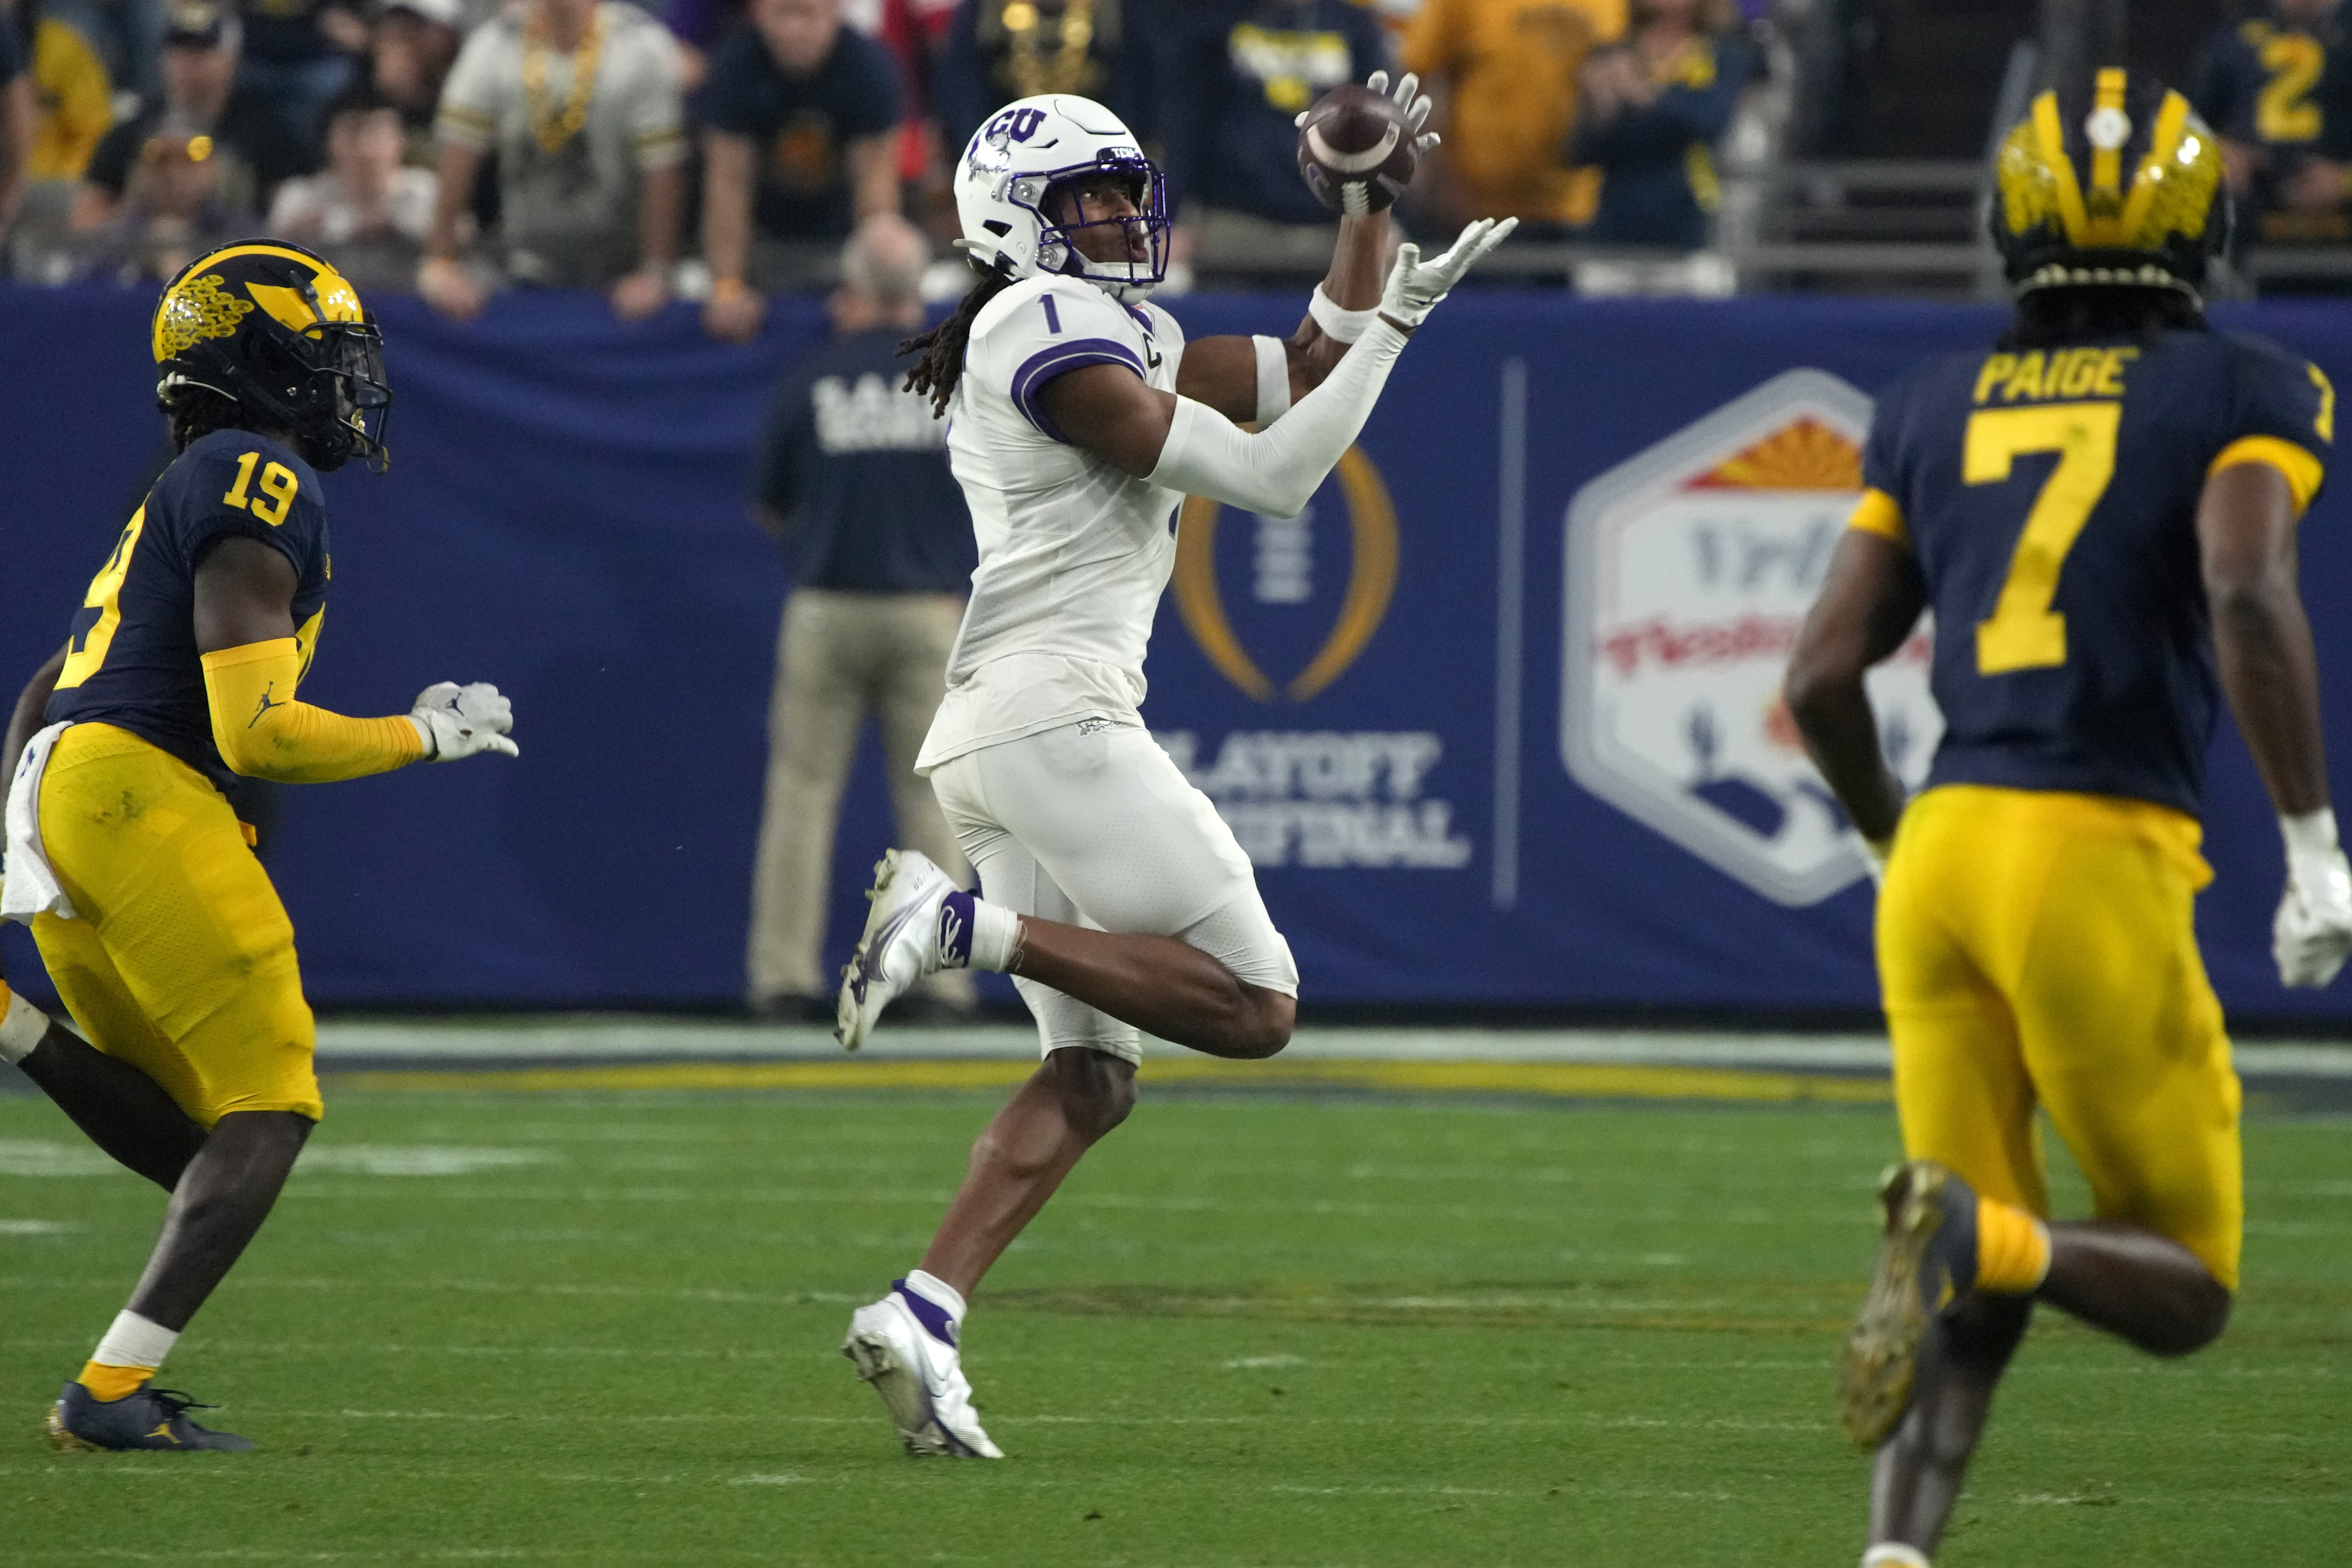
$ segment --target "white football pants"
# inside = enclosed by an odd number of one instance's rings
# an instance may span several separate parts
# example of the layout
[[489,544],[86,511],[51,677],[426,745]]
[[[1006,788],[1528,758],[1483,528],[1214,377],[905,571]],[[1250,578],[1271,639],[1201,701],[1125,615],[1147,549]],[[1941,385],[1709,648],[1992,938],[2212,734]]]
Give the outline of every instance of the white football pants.
[[[1205,795],[1192,784],[1144,728],[1087,720],[955,757],[934,770],[930,779],[947,819],[981,879],[983,898],[1020,913],[1111,932],[1171,935],[1219,960],[1244,983],[1296,996],[1298,973],[1287,943],[1276,929],[1255,886],[1250,860]],[[1013,982],[1039,1024],[1042,1052],[1082,1047],[1139,1063],[1139,1031],[1049,987],[1016,975]]]

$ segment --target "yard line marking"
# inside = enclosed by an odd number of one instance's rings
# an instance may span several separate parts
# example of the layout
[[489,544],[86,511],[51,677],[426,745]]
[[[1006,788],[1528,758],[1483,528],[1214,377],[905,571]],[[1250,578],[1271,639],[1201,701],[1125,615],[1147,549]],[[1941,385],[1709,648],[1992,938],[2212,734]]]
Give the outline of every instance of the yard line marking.
[[508,1148],[432,1145],[389,1145],[329,1142],[306,1146],[295,1163],[294,1173],[301,1175],[355,1174],[375,1177],[451,1176],[551,1163],[556,1156],[549,1151]]
[[129,1172],[97,1149],[86,1143],[42,1140],[0,1139],[0,1175],[38,1178],[129,1175]]

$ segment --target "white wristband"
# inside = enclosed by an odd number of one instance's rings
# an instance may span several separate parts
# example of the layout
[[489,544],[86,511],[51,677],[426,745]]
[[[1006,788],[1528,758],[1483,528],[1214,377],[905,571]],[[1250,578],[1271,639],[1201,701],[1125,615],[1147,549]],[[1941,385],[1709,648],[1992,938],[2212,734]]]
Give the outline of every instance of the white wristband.
[[1258,334],[1252,339],[1256,356],[1257,395],[1255,421],[1263,428],[1278,419],[1291,407],[1291,387],[1286,346],[1282,340]]
[[2311,859],[2334,854],[2339,847],[2337,826],[2333,808],[2325,807],[2310,813],[2279,818],[2288,862],[2291,869]]
[[5,1005],[0,1005],[0,1060],[13,1065],[20,1062],[37,1047],[45,1037],[51,1021],[46,1014],[25,1000],[21,995],[10,991]]
[[1319,282],[1310,296],[1309,314],[1325,334],[1336,341],[1351,344],[1360,340],[1381,315],[1378,306],[1360,310],[1345,310],[1333,301]]

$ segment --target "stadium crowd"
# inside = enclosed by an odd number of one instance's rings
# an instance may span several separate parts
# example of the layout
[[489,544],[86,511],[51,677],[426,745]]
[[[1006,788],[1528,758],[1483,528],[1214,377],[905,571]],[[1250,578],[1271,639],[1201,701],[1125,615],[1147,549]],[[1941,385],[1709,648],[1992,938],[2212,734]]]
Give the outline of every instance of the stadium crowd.
[[[221,237],[262,230],[317,247],[368,289],[416,289],[443,312],[467,317],[504,286],[596,288],[627,318],[696,298],[714,335],[740,341],[758,331],[768,294],[830,286],[842,243],[861,217],[900,211],[940,242],[953,234],[948,162],[996,104],[1045,90],[1091,94],[1119,111],[1165,164],[1177,209],[1176,281],[1239,256],[1319,274],[1330,221],[1296,174],[1292,117],[1328,88],[1399,65],[1432,83],[1445,142],[1402,215],[1407,226],[1443,236],[1475,216],[1517,216],[1522,239],[1694,249],[1706,246],[1720,194],[1715,153],[1769,54],[1773,0],[0,0],[0,226],[6,273],[31,281],[163,279]],[[2338,68],[2337,0],[2274,0],[2245,19],[2219,23],[2189,85],[2191,98],[2228,142],[2231,176],[2261,239],[2344,241],[2352,154],[2352,74]]]
[[1436,85],[1449,142],[1405,217],[1436,230],[1486,213],[1519,215],[1538,236],[1685,247],[1704,244],[1715,191],[1709,155],[1753,67],[1743,19],[1725,0],[1561,0],[1533,8],[1464,0],[673,0],[654,10],[609,0],[0,0],[0,213],[8,273],[23,280],[160,279],[222,237],[260,229],[317,247],[366,289],[415,289],[441,311],[465,317],[503,286],[594,288],[625,318],[646,315],[680,293],[701,300],[711,332],[740,340],[758,331],[766,294],[829,285],[843,241],[863,216],[900,211],[940,240],[953,233],[947,160],[998,103],[1045,90],[1092,94],[1119,111],[1164,161],[1178,209],[1177,275],[1235,252],[1291,254],[1319,273],[1330,221],[1297,175],[1293,117],[1327,89],[1402,63]]

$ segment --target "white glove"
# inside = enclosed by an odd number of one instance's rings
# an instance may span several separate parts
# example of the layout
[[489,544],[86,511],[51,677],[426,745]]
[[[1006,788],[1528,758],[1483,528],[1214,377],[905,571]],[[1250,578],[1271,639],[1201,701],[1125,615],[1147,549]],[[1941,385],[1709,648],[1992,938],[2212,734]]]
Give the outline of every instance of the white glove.
[[476,683],[463,686],[444,681],[425,689],[408,717],[424,740],[426,761],[449,762],[488,751],[518,757],[520,750],[508,734],[512,726],[511,703],[491,683]]
[[2331,982],[2352,952],[2352,866],[2339,846],[2333,810],[2280,819],[2288,858],[2288,881],[2274,923],[2273,952],[2284,986],[2322,988]]
[[[1370,90],[1378,93],[1389,93],[1403,112],[1408,134],[1413,135],[1416,155],[1424,155],[1442,142],[1439,133],[1423,131],[1433,110],[1433,100],[1419,91],[1419,80],[1416,75],[1407,72],[1397,82],[1391,94],[1388,72],[1375,71],[1366,83]],[[1303,129],[1309,111],[1302,110],[1295,117],[1294,124]]]
[[1405,329],[1416,328],[1476,262],[1502,243],[1518,226],[1517,217],[1475,220],[1465,228],[1451,248],[1430,261],[1423,262],[1418,246],[1409,242],[1401,247],[1382,296],[1381,313]]

